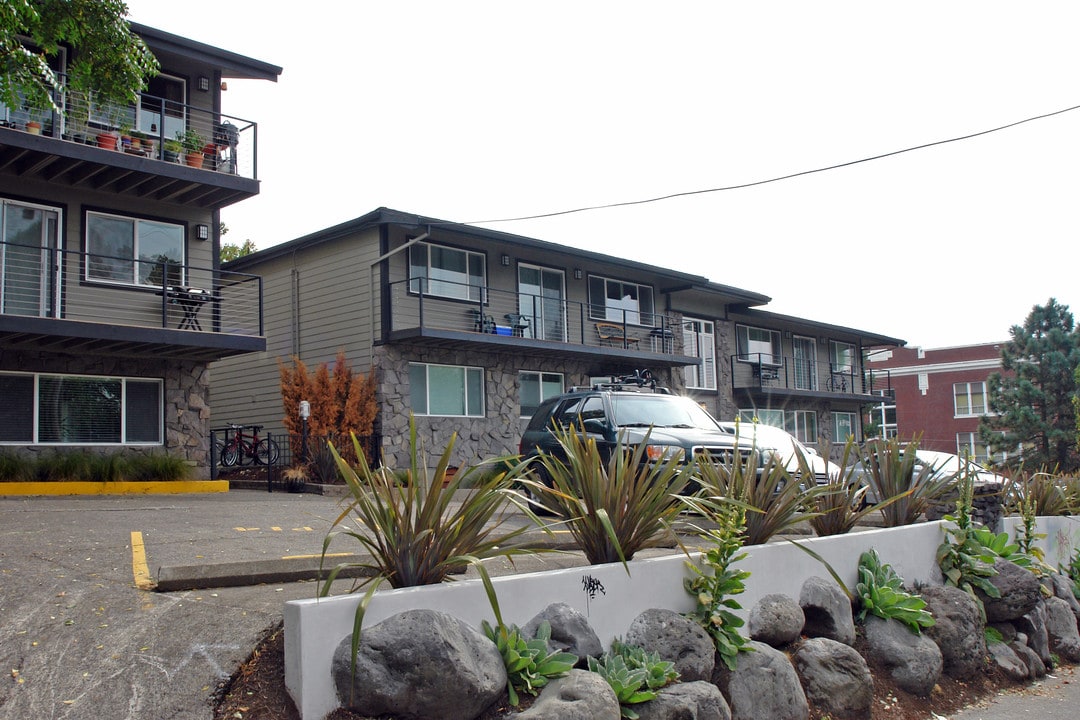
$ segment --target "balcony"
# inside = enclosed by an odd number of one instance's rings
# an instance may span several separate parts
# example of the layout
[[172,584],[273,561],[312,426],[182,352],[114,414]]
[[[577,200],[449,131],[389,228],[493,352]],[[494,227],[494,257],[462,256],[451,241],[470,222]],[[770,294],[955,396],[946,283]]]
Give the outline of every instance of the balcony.
[[382,338],[387,342],[405,341],[443,347],[485,346],[488,350],[530,354],[534,356],[591,358],[602,361],[628,361],[632,368],[678,367],[700,363],[700,358],[684,355],[680,318],[676,316],[597,308],[585,303],[439,280],[416,279],[393,282],[387,287],[388,324]]
[[242,353],[264,350],[261,277],[165,262],[152,262],[0,242],[0,344],[1,348],[88,354],[163,357],[208,361]]
[[883,395],[892,396],[891,378],[887,370],[860,372],[858,368],[797,358],[757,353],[730,356],[730,364],[733,389],[768,395],[793,395],[835,399],[839,398],[867,402],[880,402]]
[[[12,109],[0,104],[0,173],[28,180],[38,180],[75,189],[82,188],[215,210],[258,194],[259,186],[257,175],[257,124],[230,116],[144,94],[137,105],[97,107],[81,93],[71,92],[57,101],[63,112]],[[180,147],[178,138],[188,140],[188,153]]]

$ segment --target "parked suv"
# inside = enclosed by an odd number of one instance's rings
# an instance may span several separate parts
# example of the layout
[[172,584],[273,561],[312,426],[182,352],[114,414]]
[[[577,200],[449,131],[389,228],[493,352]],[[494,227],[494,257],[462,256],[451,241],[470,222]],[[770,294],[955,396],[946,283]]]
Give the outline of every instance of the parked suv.
[[[582,428],[587,435],[595,440],[605,462],[621,438],[623,446],[636,446],[648,439],[646,454],[649,459],[657,461],[680,451],[685,461],[708,452],[714,460],[730,462],[735,451],[735,438],[722,430],[716,420],[690,398],[674,395],[663,389],[649,386],[614,382],[583,389],[578,388],[544,401],[532,417],[519,445],[519,454],[525,459],[544,453],[563,458],[563,453],[552,428]],[[541,468],[537,468],[541,481],[547,481]],[[751,451],[747,447],[743,452],[747,456]]]

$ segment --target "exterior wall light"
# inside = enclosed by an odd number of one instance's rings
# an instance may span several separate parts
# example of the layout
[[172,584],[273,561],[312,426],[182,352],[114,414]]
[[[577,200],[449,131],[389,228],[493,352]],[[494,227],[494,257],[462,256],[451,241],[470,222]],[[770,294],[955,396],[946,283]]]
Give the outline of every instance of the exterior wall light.
[[197,224],[195,227],[195,238],[201,241],[209,240],[209,226],[205,224]]

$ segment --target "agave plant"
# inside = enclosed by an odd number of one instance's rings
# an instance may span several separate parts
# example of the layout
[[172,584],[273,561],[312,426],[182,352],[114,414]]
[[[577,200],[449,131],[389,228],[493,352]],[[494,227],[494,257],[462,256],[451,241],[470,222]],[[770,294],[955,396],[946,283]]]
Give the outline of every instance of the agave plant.
[[681,453],[673,453],[657,460],[647,458],[648,434],[643,441],[631,447],[619,439],[609,457],[604,460],[595,440],[573,428],[553,428],[563,459],[550,454],[542,454],[530,460],[535,474],[521,483],[532,500],[546,511],[560,518],[590,563],[597,564],[630,560],[639,550],[662,545],[670,536],[670,530],[683,508],[677,497],[686,487],[694,471],[694,460],[684,463]]

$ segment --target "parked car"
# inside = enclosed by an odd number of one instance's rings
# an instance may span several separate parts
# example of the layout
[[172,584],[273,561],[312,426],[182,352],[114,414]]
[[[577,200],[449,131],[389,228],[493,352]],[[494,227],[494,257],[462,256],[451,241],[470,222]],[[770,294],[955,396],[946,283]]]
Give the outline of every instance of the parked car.
[[[937,451],[921,450],[917,449],[914,473],[918,474],[925,468],[930,468],[928,479],[935,481],[947,478],[959,479],[964,471],[973,473],[976,490],[982,490],[988,486],[998,489],[1005,487],[1006,477],[987,469],[975,462],[963,459],[954,454]],[[876,504],[882,500],[875,492],[873,486],[869,486],[864,501],[869,504]],[[863,481],[868,472],[860,460],[855,466],[852,474]]]
[[840,476],[840,467],[818,454],[814,449],[806,447],[796,438],[781,428],[750,422],[720,422],[720,427],[732,436],[738,434],[740,445],[753,446],[761,453],[774,453],[792,475],[797,475],[801,473],[798,457],[800,453],[804,456],[818,485],[835,481]]
[[[610,383],[572,391],[544,400],[531,418],[519,445],[519,452],[524,460],[544,453],[560,458],[564,455],[552,428],[580,428],[596,442],[602,457],[607,461],[618,442],[633,448],[647,440],[646,457],[652,461],[660,461],[677,453],[686,461],[708,453],[714,461],[731,462],[737,449],[734,437],[724,431],[713,417],[692,399],[671,394],[661,388],[618,383]],[[537,463],[536,469],[541,481],[551,482]],[[742,455],[747,458],[752,451],[746,447]]]

